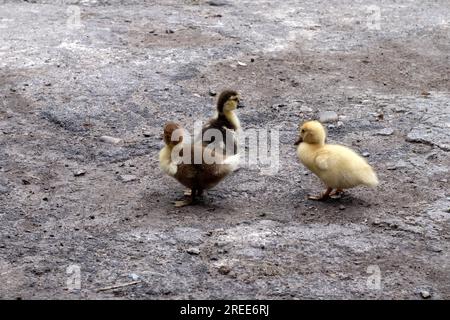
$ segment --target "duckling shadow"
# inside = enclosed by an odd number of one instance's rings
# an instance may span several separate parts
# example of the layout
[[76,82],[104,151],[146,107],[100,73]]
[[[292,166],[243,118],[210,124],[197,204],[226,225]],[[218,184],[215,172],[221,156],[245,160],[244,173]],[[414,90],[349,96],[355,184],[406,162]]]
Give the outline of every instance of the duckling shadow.
[[189,200],[190,196],[185,195],[181,194],[176,194],[171,197],[168,201],[175,209],[188,210],[192,212],[204,213],[205,211],[210,212],[225,210],[228,209],[222,205],[221,206],[220,198],[213,194],[206,194],[206,190],[204,195],[197,196],[193,202],[187,205],[180,207],[175,207],[174,202],[180,201]]
[[366,217],[362,212],[373,205],[369,201],[350,194],[345,194],[338,197],[329,198],[323,201],[308,200],[308,203],[316,203],[322,209],[334,209],[340,212],[340,217],[348,216],[353,218],[355,213],[363,219]]

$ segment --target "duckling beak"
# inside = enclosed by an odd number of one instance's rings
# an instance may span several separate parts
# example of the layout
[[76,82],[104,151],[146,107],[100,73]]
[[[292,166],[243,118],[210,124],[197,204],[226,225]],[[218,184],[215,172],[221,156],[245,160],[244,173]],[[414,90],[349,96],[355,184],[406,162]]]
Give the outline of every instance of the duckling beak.
[[297,146],[298,145],[303,142],[303,138],[300,136],[294,144],[295,145]]

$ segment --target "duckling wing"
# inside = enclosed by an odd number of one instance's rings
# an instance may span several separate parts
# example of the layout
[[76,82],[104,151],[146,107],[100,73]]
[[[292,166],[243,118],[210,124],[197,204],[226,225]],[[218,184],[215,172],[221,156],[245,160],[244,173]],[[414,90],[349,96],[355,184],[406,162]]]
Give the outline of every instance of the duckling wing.
[[324,149],[315,157],[314,162],[314,171],[328,187],[335,188],[346,188],[353,184],[351,181],[351,174],[349,177],[349,171],[345,164],[345,159],[343,159],[339,153],[334,152],[331,150]]
[[375,184],[376,176],[372,169],[362,157],[352,150],[346,147],[338,145],[328,145],[315,157],[315,164],[319,170],[318,174],[323,181],[330,187],[344,189],[353,187],[360,184],[371,185]]
[[[226,119],[222,118],[211,118],[208,122],[202,129],[201,137],[200,135],[195,138],[195,142],[202,142],[204,146],[215,148],[219,148],[223,149],[222,155],[233,155],[238,153],[238,147],[236,134],[235,128]],[[209,132],[209,135],[207,130],[215,130]]]
[[319,169],[324,171],[329,169],[329,163],[331,159],[330,154],[326,153],[322,153],[324,154],[319,154],[315,159],[315,163],[316,165]]
[[[196,158],[196,152],[201,152],[201,145],[197,147],[195,144],[190,144],[188,145],[184,145],[184,148],[180,152],[180,159],[176,162],[177,170],[174,176],[180,183],[189,188],[194,188],[197,184],[199,169],[199,165],[201,165],[201,158],[200,159],[200,164],[196,164],[200,155],[200,157],[203,155],[200,153]],[[188,152],[185,156],[184,152]]]

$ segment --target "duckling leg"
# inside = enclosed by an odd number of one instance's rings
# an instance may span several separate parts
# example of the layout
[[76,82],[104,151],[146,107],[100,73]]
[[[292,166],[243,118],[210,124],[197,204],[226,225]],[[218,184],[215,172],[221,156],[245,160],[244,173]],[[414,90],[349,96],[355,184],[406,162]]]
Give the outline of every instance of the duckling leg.
[[330,193],[329,196],[335,198],[340,198],[344,192],[344,190],[342,189],[336,189],[336,190]]
[[[198,190],[193,189],[191,190],[187,189],[189,190],[185,190],[184,194],[185,196],[189,196],[190,197],[183,200],[177,201],[174,202],[175,207],[182,207],[190,205],[194,203],[195,202],[195,198],[197,191]],[[190,191],[189,193],[186,191]]]
[[313,200],[317,200],[319,201],[328,199],[333,189],[331,188],[327,188],[327,189],[322,195],[316,196],[308,196],[308,199]]

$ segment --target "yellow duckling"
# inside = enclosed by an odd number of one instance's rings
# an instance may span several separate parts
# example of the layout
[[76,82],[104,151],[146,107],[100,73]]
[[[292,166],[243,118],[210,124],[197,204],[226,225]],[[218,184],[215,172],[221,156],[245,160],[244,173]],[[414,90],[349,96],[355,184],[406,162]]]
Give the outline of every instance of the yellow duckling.
[[[363,185],[374,188],[379,184],[377,176],[370,165],[360,156],[352,150],[344,146],[336,145],[326,144],[326,131],[320,122],[316,121],[308,121],[301,126],[300,131],[300,136],[295,145],[298,145],[297,152],[299,158],[302,163],[325,183],[327,190],[321,196],[309,196],[309,199],[316,200],[322,200],[326,199],[330,196],[342,193],[344,189],[349,189],[359,185]],[[335,188],[337,191],[332,192]]]
[[194,203],[197,195],[201,196],[204,190],[214,187],[228,175],[234,171],[239,162],[239,154],[226,158],[220,153],[216,153],[214,149],[208,148],[199,143],[184,144],[183,141],[184,132],[180,125],[170,122],[165,125],[164,130],[164,137],[165,146],[160,152],[159,156],[160,166],[163,171],[177,180],[186,187],[190,189],[190,199],[182,201],[175,201],[175,207],[182,207]]

